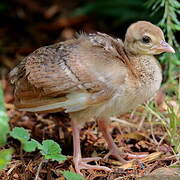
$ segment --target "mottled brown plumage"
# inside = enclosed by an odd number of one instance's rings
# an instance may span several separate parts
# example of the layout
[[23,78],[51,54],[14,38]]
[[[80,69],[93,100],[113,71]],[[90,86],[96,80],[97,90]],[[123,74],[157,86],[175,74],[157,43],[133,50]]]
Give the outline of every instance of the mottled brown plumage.
[[69,114],[72,120],[72,124],[74,141],[74,162],[76,171],[80,174],[80,169],[85,168],[91,168],[109,170],[107,167],[93,166],[86,164],[91,159],[85,160],[81,157],[80,148],[79,135],[80,125],[84,122],[94,118],[98,120],[101,129],[110,149],[109,155],[113,155],[119,160],[124,162],[122,157],[124,154],[119,152],[107,131],[106,120],[111,116],[121,114],[126,112],[149,99],[159,89],[162,78],[160,66],[153,55],[165,52],[174,52],[173,48],[165,42],[163,33],[157,26],[145,21],[140,21],[131,25],[128,29],[126,34],[124,44],[120,39],[116,39],[105,34],[100,33],[87,35],[83,34],[75,39],[40,48],[35,51],[27,57],[17,66],[12,70],[10,76],[14,85],[15,105],[21,110],[35,112],[45,112],[64,111]]

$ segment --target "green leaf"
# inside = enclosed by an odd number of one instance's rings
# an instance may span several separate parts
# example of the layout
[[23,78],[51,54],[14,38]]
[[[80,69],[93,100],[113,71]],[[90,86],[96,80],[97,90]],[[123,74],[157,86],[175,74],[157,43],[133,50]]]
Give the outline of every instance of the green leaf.
[[11,161],[13,150],[12,148],[8,149],[5,149],[0,151],[0,170],[1,170],[6,167],[7,163],[9,163]]
[[86,180],[79,174],[77,174],[73,172],[69,171],[64,171],[62,172],[63,176],[67,179],[65,180]]
[[45,159],[49,160],[48,159],[59,161],[63,161],[67,159],[65,155],[59,154],[53,154],[51,155],[45,155]]
[[25,142],[23,147],[24,151],[28,152],[32,152],[35,151],[38,146],[37,142],[38,143],[36,140],[32,139],[31,141],[27,141]]
[[35,139],[31,139],[31,141],[35,142],[38,149],[41,149],[42,145],[37,141]]
[[7,135],[9,131],[9,125],[8,123],[9,119],[6,112],[4,105],[3,92],[2,87],[0,82],[0,146],[1,146],[5,144],[7,139]]
[[47,154],[54,154],[61,153],[61,149],[59,145],[59,144],[52,140],[44,140],[42,143],[42,148],[41,146],[42,150],[42,151],[44,155]]
[[15,127],[10,133],[10,134],[13,138],[17,139],[23,144],[30,139],[30,137],[29,132],[25,129],[21,127]]
[[45,159],[57,160],[58,161],[64,160],[67,158],[61,154],[61,149],[59,145],[59,144],[52,140],[45,140],[42,142],[42,146],[40,147],[41,151],[40,151],[43,156],[44,154]]

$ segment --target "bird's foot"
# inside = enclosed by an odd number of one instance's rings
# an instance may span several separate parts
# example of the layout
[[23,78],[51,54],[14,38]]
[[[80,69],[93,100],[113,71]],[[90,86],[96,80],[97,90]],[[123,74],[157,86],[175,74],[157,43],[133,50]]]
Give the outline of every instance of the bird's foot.
[[95,165],[91,165],[87,163],[89,162],[96,161],[102,159],[99,157],[96,157],[92,158],[75,158],[73,159],[75,167],[76,172],[82,175],[83,174],[79,171],[82,169],[94,169],[98,170],[111,171],[111,169],[107,167],[103,166]]
[[111,149],[109,152],[104,158],[109,158],[107,157],[112,156],[114,157],[118,160],[124,164],[128,162],[128,161],[124,159],[141,159],[147,157],[147,154],[133,154],[121,152],[119,149],[113,148],[115,149]]
[[122,152],[117,149],[111,149],[105,156],[104,158],[107,159],[105,158],[109,158],[109,156],[113,156],[115,158],[119,161],[123,163],[124,164],[128,162],[124,159],[126,157],[125,153]]

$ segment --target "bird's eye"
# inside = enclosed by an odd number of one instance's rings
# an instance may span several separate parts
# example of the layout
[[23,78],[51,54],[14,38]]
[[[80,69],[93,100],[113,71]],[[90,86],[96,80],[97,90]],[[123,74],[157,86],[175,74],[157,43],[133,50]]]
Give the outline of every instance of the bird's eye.
[[147,43],[146,44],[151,42],[151,38],[148,36],[144,36],[142,39],[143,43]]

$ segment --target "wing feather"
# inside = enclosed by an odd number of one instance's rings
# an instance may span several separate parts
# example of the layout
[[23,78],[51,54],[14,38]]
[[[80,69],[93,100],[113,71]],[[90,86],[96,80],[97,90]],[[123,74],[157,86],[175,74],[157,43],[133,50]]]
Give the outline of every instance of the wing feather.
[[[89,54],[88,49],[90,47],[94,47],[98,46],[103,55],[104,61],[108,61],[109,59],[118,58],[118,51],[112,48],[115,40],[117,45],[118,41],[108,36],[99,33],[95,36],[91,35],[87,37],[82,36],[75,40],[66,41],[62,43],[58,43],[50,46],[43,47],[38,49],[21,61],[21,63],[11,71],[10,75],[13,85],[14,83],[15,104],[19,109],[28,111],[41,112],[50,111],[56,109],[61,109],[67,112],[73,112],[88,108],[87,102],[94,93],[100,92],[106,88],[106,92],[113,92],[107,90],[109,82],[104,80],[103,76],[107,74],[103,68],[104,72],[101,78],[98,77],[100,72],[96,73],[92,69],[97,65],[92,61],[87,62],[87,57],[86,53]],[[101,57],[97,56],[98,52],[93,49],[96,63]],[[101,100],[110,98],[111,94],[109,95],[105,94],[104,97],[97,97]],[[110,68],[108,65],[107,67],[108,73]],[[113,67],[117,68],[116,62]],[[100,102],[95,100],[94,102],[98,103]],[[81,49],[83,53],[79,53]],[[113,72],[111,76],[113,78]]]

